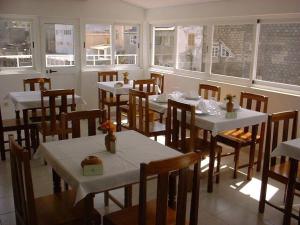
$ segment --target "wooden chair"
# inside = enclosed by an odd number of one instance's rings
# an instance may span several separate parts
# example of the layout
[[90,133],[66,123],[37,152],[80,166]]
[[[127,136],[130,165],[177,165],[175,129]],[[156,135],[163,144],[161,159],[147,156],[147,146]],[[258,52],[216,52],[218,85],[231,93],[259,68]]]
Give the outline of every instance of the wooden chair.
[[[34,194],[32,180],[29,158],[29,152],[21,147],[14,141],[14,137],[10,135],[10,140],[11,156],[10,160],[11,166],[12,183],[13,189],[15,210],[16,220],[16,224],[29,225],[50,225],[83,224],[85,221],[85,204],[84,200],[78,203],[75,207],[73,206],[76,194],[73,190],[54,195],[50,195],[38,198],[34,198]],[[101,224],[101,218],[98,212],[94,208],[92,211],[92,219],[95,224]]]
[[218,86],[211,85],[205,84],[199,84],[199,90],[198,92],[200,97],[201,95],[204,99],[208,99],[213,98],[218,101],[220,101],[221,92],[221,88]]
[[[143,79],[141,80],[133,80],[133,89],[138,90],[143,92],[147,92],[150,95],[155,95],[156,93],[156,83],[155,79]],[[129,104],[127,105],[122,105],[120,108],[121,114],[128,117],[129,109]],[[151,109],[150,112],[150,117],[152,118],[154,118],[154,113]],[[122,126],[128,129],[129,129],[129,124],[125,125],[127,124],[122,124]],[[128,123],[129,123],[129,118],[126,119],[128,119]],[[160,122],[162,123],[162,119]]]
[[[298,115],[298,111],[286,111],[272,114],[268,116],[268,117],[265,148],[263,168],[262,177],[262,182],[260,195],[259,208],[259,212],[263,213],[265,209],[265,203],[283,212],[282,208],[266,200],[266,195],[268,180],[270,178],[274,179],[279,182],[287,185],[289,178],[289,171],[291,164],[290,158],[284,157],[271,157],[271,153],[277,146],[281,142],[297,138]],[[300,184],[299,180],[300,176],[300,167],[298,167],[298,171],[292,171],[293,175],[298,177],[295,184],[295,189],[300,190]],[[291,215],[295,218],[299,219],[298,215]],[[294,190],[292,190],[292,197],[294,193]],[[285,198],[289,196],[286,196],[287,192],[285,192]]]
[[[147,164],[142,163],[140,167],[139,205],[121,210],[104,216],[103,219],[104,225],[158,225],[162,224],[183,225],[185,224],[194,225],[198,224],[199,193],[200,185],[200,161],[202,156],[201,153],[193,152],[176,157],[158,161],[153,161]],[[178,193],[176,209],[168,207],[168,187],[171,182],[169,178],[171,173],[176,171],[179,177],[178,182]],[[157,193],[156,200],[147,201],[147,179],[154,176],[158,176]],[[186,217],[188,205],[187,202],[187,195],[188,189],[187,184],[189,167],[194,166],[193,175],[193,179],[192,194],[189,215],[189,222],[186,221]]]
[[[101,109],[105,109],[105,106],[107,106],[107,119],[110,120],[110,115],[111,107],[115,107],[116,105],[116,99],[113,95],[112,93],[108,93],[108,92],[104,90],[98,89],[99,108]],[[98,72],[98,82],[119,81],[118,80],[118,72],[116,71],[105,71],[101,72]],[[126,105],[128,101],[126,100],[121,100],[120,103],[120,105]]]
[[[28,79],[24,79],[23,82],[24,91],[32,91],[41,90],[39,91],[46,90],[50,90],[51,88],[51,79],[49,78],[32,78]],[[36,87],[37,86],[40,88],[36,89]],[[48,88],[46,86],[47,84]],[[29,89],[26,88],[29,87]]]
[[[208,156],[210,151],[210,142],[206,141],[202,139],[198,138],[195,125],[195,106],[179,102],[169,99],[168,102],[167,118],[166,127],[166,145],[183,153],[192,152],[198,150],[202,152],[203,156]],[[220,146],[216,146],[216,150],[215,150],[217,157],[216,180],[217,184],[219,182],[219,178],[221,155],[222,149]]]
[[[62,113],[68,112],[69,107],[71,111],[75,111],[76,107],[75,98],[75,94],[74,89],[62,89],[60,90],[50,90],[41,92],[41,102],[42,114],[41,123],[39,126],[39,130],[43,137],[43,142],[47,141],[46,140],[46,136],[61,135],[61,129],[59,120]],[[72,97],[71,98],[69,103],[68,101],[68,96]],[[50,103],[46,104],[46,99]],[[47,110],[49,112],[47,115]],[[49,122],[48,120],[49,117]]]
[[130,88],[129,93],[129,128],[137,131],[149,137],[155,137],[155,139],[160,135],[164,135],[166,130],[165,129],[165,125],[157,121],[150,121],[149,99],[149,95],[152,94],[148,92],[138,91]]
[[[237,169],[245,167],[249,165],[247,164],[239,166],[239,156],[241,148],[247,146],[251,145],[252,138],[252,134],[249,130],[249,127],[245,127],[245,128],[226,131],[217,136],[217,140],[222,143],[230,146],[234,148],[234,152],[224,155],[225,156],[234,154],[234,163],[235,161],[234,169],[234,173],[233,177],[236,178],[237,176]],[[255,111],[267,113],[268,101],[268,97],[261,95],[254,94],[245,92],[242,92],[240,98],[240,106],[249,109],[254,109]],[[260,127],[260,131],[256,138],[256,143],[260,144],[259,145],[258,156],[256,163],[257,163],[257,171],[260,171],[263,151],[264,138],[265,130],[265,123],[262,123]]]
[[[9,119],[3,120],[2,118],[1,107],[0,110],[0,146],[1,160],[6,160],[6,157],[5,152],[10,150],[5,148],[5,144],[9,142],[8,139],[5,138],[5,134],[6,132],[10,132],[17,131],[18,136],[17,137],[18,142],[21,146],[24,139],[26,144],[30,143],[29,144],[28,148],[31,146],[34,150],[35,151],[37,147],[37,142],[36,137],[35,135],[31,135],[31,139],[25,140],[26,139],[25,138],[21,136],[21,131],[24,131],[26,127],[23,119],[22,118],[14,119]],[[34,134],[38,133],[36,124],[30,124],[28,127],[31,131]]]
[[150,73],[150,79],[155,79],[156,83],[156,84],[159,88],[160,92],[159,94],[165,93],[164,92],[164,75],[157,73]]

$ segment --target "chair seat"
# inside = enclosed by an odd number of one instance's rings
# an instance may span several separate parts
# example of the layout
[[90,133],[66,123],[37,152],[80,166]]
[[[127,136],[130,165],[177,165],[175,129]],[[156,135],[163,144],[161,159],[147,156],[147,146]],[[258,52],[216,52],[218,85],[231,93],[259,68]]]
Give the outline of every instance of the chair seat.
[[[50,124],[51,123],[46,121],[44,124],[44,125],[41,123],[38,124],[38,128],[39,132],[40,132],[45,135],[47,136],[52,135],[57,135],[61,133],[61,127],[60,127],[61,125],[59,121],[56,121],[56,128],[55,130],[51,130]],[[67,134],[72,132],[71,128],[70,128],[66,129]]]
[[[103,224],[106,225],[138,225],[138,217],[139,213],[138,212],[139,208],[138,205],[132,207],[126,208],[122,210],[114,212],[103,217]],[[156,202],[157,201],[153,200],[147,203],[147,225],[155,225],[156,213]],[[176,224],[176,211],[170,208],[168,208],[167,215],[167,223],[165,224],[171,225]]]
[[[230,145],[236,145],[238,144],[243,146],[244,145],[248,145],[251,141],[252,133],[250,132],[244,132],[244,130],[242,129],[234,129],[236,130],[231,130],[225,131],[218,135],[218,141]],[[257,135],[256,138],[256,142],[259,142],[260,138],[260,135]]]
[[[15,119],[7,119],[2,121],[3,123],[3,131],[6,132],[10,131],[14,131],[18,129],[24,129],[25,127],[24,120],[22,119],[19,120]],[[35,125],[31,123],[28,124],[29,128],[31,128],[35,127]]]
[[[73,205],[75,200],[76,193],[72,190],[68,191],[35,199],[36,208],[37,216],[37,220],[39,225],[43,225],[74,224],[83,224],[84,213],[85,213],[84,207],[85,207],[84,201],[79,202],[76,206]],[[92,213],[92,219],[99,222],[96,224],[100,224],[101,218],[100,214],[94,209]]]
[[[277,175],[285,178],[288,179],[289,175],[290,163],[289,161],[285,161],[284,163],[276,164],[275,166],[271,166],[270,169],[270,171],[276,174],[279,174]],[[297,178],[300,179],[300,164],[299,162],[298,169]]]

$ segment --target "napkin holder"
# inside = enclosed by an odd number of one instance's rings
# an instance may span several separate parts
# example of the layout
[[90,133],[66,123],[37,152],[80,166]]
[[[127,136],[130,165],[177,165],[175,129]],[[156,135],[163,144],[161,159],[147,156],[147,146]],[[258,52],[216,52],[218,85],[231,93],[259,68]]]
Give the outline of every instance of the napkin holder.
[[83,170],[83,176],[87,176],[102,175],[103,173],[103,165],[101,159],[96,156],[88,156],[81,162],[81,166]]

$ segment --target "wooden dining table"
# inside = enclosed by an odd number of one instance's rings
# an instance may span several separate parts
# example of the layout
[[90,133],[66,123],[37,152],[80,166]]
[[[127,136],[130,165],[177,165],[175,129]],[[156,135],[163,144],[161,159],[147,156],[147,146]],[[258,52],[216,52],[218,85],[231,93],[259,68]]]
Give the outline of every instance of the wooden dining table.
[[[199,104],[208,104],[210,100],[204,100],[200,97],[194,100],[188,99],[181,97],[175,98],[173,95],[173,99],[182,102],[189,104],[195,105],[196,109],[195,126],[211,132],[210,151],[209,164],[208,177],[207,192],[213,192],[213,178],[214,168],[215,154],[215,150],[217,139],[218,134],[224,131],[244,127],[252,126],[252,141],[250,149],[250,153],[247,179],[250,180],[253,175],[253,168],[254,162],[255,148],[256,142],[255,142],[259,124],[264,123],[267,119],[267,114],[251,110],[240,108],[236,110],[237,114],[237,118],[226,118],[226,113],[224,107],[223,109],[221,103],[213,101],[212,104],[216,109],[209,112],[204,112],[204,110],[199,108]],[[159,101],[158,95],[154,95],[149,97],[149,107],[150,109],[160,113],[166,113],[167,109],[167,100],[163,101]]]
[[[47,163],[55,171],[58,176],[53,181],[54,188],[55,193],[61,190],[59,177],[69,184],[76,192],[76,199],[74,204],[83,199],[88,199],[89,204],[93,204],[90,199],[94,194],[121,187],[137,183],[139,182],[140,172],[140,163],[147,163],[151,161],[164,159],[180,155],[181,153],[150,139],[147,137],[135,131],[116,132],[116,153],[112,154],[106,150],[104,142],[104,134],[58,141],[43,143],[38,148],[35,158],[43,158]],[[103,174],[94,176],[83,176],[83,170],[81,167],[81,161],[89,155],[96,156],[100,158],[103,164]],[[169,205],[174,204],[174,195],[170,195],[169,200]],[[174,194],[174,190],[169,192]],[[127,206],[131,205],[130,201]]]
[[[37,109],[41,108],[41,91],[19,91],[15,92],[9,92],[4,98],[4,100],[7,100],[12,102],[14,106],[16,116],[16,120],[21,118],[20,113],[22,111],[24,123],[26,128],[26,123],[28,126],[28,111],[32,109]],[[81,104],[86,104],[85,100],[80,96],[75,94],[75,103],[80,105]],[[25,129],[25,144],[26,148],[30,149],[30,144],[28,143],[29,137],[29,129]],[[72,96],[68,96],[67,100],[70,105],[72,102]],[[45,99],[45,106],[50,103],[46,97]],[[56,99],[58,106],[60,103],[60,99]]]

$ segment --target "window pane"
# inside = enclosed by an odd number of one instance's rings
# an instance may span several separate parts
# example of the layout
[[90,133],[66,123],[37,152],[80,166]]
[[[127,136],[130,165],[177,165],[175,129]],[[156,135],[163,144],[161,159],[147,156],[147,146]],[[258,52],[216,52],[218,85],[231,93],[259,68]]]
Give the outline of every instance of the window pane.
[[138,27],[136,26],[130,26],[116,25],[115,28],[115,64],[137,64],[138,40]]
[[46,67],[55,67],[74,66],[74,25],[56,24],[45,24],[46,46]]
[[30,31],[31,29],[31,22],[12,20],[0,19],[0,67],[15,68],[32,67],[32,56]]
[[214,26],[213,44],[212,55],[212,73],[244,78],[249,78],[252,64],[252,60],[254,37],[254,30],[255,26],[250,24],[246,24],[242,25],[220,25]]
[[85,28],[86,32],[86,36],[85,39],[86,41],[85,45],[86,51],[86,65],[89,66],[106,65],[110,65],[111,63],[111,26],[109,25],[91,24],[86,24]]
[[174,51],[174,41],[175,27],[154,27],[154,65],[169,67],[173,67],[174,65],[174,57],[173,59]]
[[204,71],[203,54],[204,50],[203,46],[203,34],[205,31],[203,26],[179,26],[177,30],[177,45],[178,69],[190,70],[195,71]]
[[268,81],[290,84],[300,85],[300,24],[295,23],[293,24],[262,24],[261,26],[259,46],[258,56],[257,71],[257,79],[262,79]]

